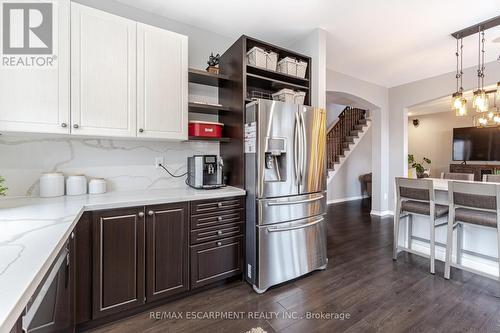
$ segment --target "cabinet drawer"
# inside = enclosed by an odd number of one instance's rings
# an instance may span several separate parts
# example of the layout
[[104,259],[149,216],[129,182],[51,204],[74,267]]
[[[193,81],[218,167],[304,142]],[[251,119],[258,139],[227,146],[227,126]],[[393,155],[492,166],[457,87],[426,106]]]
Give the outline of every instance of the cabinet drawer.
[[207,228],[199,229],[191,231],[191,244],[196,244],[209,241],[217,240],[228,237],[232,237],[236,236],[243,235],[245,226],[244,222],[239,222],[237,223],[226,224]]
[[191,215],[194,215],[208,213],[221,211],[229,209],[237,209],[244,208],[244,197],[234,197],[232,198],[222,198],[218,200],[206,200],[191,202]]
[[220,225],[230,223],[234,223],[242,221],[245,219],[244,210],[241,209],[237,210],[231,210],[200,215],[191,217],[191,229],[195,229]]
[[191,289],[195,288],[242,273],[243,236],[237,236],[216,241],[212,241],[197,245],[191,246]]

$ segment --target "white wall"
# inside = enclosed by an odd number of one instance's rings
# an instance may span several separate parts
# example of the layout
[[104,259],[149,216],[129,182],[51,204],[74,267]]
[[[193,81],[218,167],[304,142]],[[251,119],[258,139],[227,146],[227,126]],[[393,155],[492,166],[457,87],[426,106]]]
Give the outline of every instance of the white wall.
[[327,31],[318,28],[313,30],[312,32],[288,45],[289,48],[312,58],[312,65],[311,74],[314,79],[311,83],[312,94],[311,97],[311,105],[322,108],[326,108],[326,37]]
[[[389,99],[390,103],[389,110],[389,175],[388,180],[390,210],[392,210],[394,205],[394,178],[398,176],[405,176],[407,173],[407,112],[410,107],[445,96],[449,96],[454,90],[456,85],[454,72],[450,72],[445,74],[395,87],[389,89]],[[486,68],[485,85],[496,84],[500,77],[500,62],[491,62],[486,64]],[[463,82],[463,86],[465,90],[470,90],[475,88],[477,80],[475,67],[464,69]]]
[[372,122],[372,170],[373,174],[372,193],[372,213],[380,215],[387,213],[388,207],[388,195],[389,191],[388,186],[389,167],[388,160],[389,155],[388,148],[389,142],[388,123],[388,109],[389,105],[387,88],[340,73],[331,70],[327,70],[327,82],[326,87],[327,92],[339,92],[351,95],[354,98],[358,98],[357,105],[370,110]]
[[370,127],[356,147],[350,154],[342,166],[329,183],[327,191],[328,195],[327,200],[331,202],[343,201],[356,198],[360,198],[366,194],[360,180],[360,176],[372,172],[372,131]]
[[337,120],[341,112],[345,109],[346,105],[344,105],[333,103],[327,103],[326,107],[327,113],[327,128],[330,128]]
[[[470,114],[466,117],[456,117],[454,113],[450,111],[408,117],[408,153],[414,155],[416,161],[421,161],[423,157],[431,158],[431,177],[440,177],[440,172],[449,172],[449,163],[457,163],[452,161],[452,146],[453,128],[460,127],[467,127],[472,126],[472,115]],[[419,126],[415,127],[412,123],[414,119],[419,119]]]

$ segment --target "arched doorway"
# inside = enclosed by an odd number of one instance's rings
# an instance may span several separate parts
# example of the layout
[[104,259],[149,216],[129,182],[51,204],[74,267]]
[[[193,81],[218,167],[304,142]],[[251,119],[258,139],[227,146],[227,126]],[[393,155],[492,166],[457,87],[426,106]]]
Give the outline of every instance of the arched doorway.
[[[380,160],[380,148],[379,140],[372,138],[375,133],[379,133],[379,131],[374,131],[370,128],[373,123],[373,116],[380,111],[380,107],[360,97],[346,92],[336,91],[326,91],[326,102],[328,129],[332,130],[339,115],[347,107],[365,110],[367,111],[367,117],[370,126],[365,133],[359,133],[364,136],[357,143],[354,138],[354,142],[349,146],[353,148],[349,156],[345,156],[342,160],[345,166],[339,165],[339,170],[333,177],[329,179],[328,189],[329,201],[331,203],[350,200],[360,199],[364,197],[369,193],[371,195],[373,206],[378,207],[383,198],[381,196],[382,190]],[[376,207],[372,212],[378,215]],[[369,173],[371,177],[367,177]]]

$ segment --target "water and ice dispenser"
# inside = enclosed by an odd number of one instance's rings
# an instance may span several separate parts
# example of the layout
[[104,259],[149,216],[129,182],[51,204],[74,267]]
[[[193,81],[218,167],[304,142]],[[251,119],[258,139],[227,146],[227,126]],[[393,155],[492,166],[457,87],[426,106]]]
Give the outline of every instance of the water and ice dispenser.
[[268,182],[279,181],[279,182],[286,181],[286,168],[287,164],[286,143],[286,138],[270,137],[266,137],[265,162],[265,168],[264,181]]

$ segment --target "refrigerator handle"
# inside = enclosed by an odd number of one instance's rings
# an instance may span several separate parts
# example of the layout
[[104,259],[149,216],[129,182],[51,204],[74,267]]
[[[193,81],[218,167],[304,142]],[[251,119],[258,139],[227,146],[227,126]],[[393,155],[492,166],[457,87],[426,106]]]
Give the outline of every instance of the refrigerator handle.
[[276,232],[289,231],[298,229],[302,229],[313,226],[323,221],[324,221],[324,217],[321,217],[321,218],[309,223],[296,226],[281,228],[275,226],[271,227],[267,227],[267,231],[270,232]]
[[300,144],[300,130],[299,132],[300,121],[299,116],[297,111],[295,114],[294,136],[293,154],[294,164],[295,182],[298,186],[300,181],[299,160],[299,153],[300,147],[298,147]]
[[324,195],[320,195],[320,196],[312,198],[302,200],[294,201],[271,201],[267,202],[267,206],[273,206],[290,205],[299,204],[308,203],[320,200],[324,198]]
[[305,123],[303,113],[303,111],[300,112],[301,133],[302,144],[301,151],[301,157],[300,178],[300,184],[303,185],[303,180],[306,167],[306,158],[308,153],[307,150],[307,143]]

